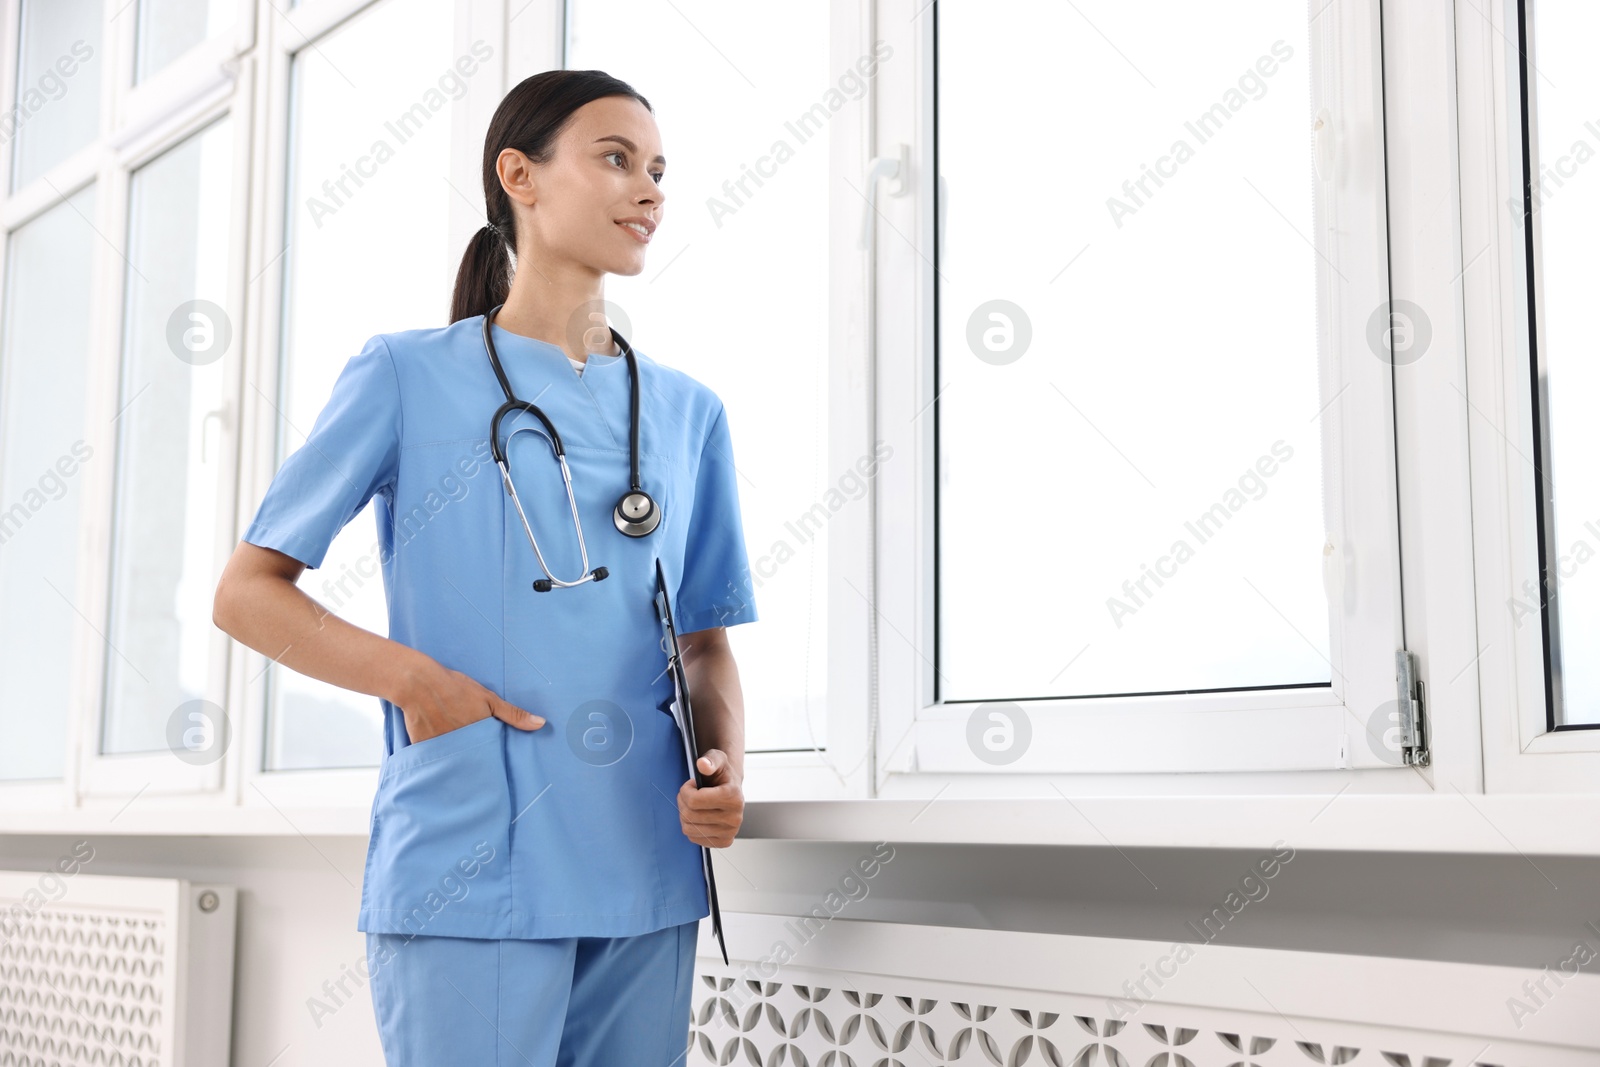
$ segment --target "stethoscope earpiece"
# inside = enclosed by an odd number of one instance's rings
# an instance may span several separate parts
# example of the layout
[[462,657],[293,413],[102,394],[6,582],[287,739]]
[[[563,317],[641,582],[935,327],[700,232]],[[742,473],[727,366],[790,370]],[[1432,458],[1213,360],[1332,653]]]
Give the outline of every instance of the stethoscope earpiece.
[[[563,445],[553,423],[536,405],[516,399],[495,350],[490,329],[492,320],[503,305],[497,305],[484,315],[482,331],[485,348],[507,400],[491,418],[490,437],[491,453],[501,472],[503,485],[515,506],[545,577],[531,582],[535,592],[547,592],[556,586],[569,587],[605,579],[609,572],[605,566],[589,568],[586,546]],[[501,450],[498,431],[502,418],[512,411],[526,411],[536,416],[549,432],[549,440],[560,467],[572,514],[584,571],[583,576],[573,581],[557,580],[550,571],[534,536],[510,476],[509,450]],[[639,378],[636,358],[628,342],[613,327],[610,332],[626,357],[630,374],[630,491],[621,498],[614,512],[614,521],[619,531],[630,537],[641,537],[655,531],[663,514],[653,499],[639,485]],[[512,430],[512,436],[532,426]]]

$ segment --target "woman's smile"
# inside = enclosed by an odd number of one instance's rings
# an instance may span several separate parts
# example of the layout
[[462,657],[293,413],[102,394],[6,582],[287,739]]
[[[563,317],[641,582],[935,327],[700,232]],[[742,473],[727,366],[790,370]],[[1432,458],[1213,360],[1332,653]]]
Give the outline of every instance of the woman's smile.
[[628,232],[641,243],[649,244],[654,225],[650,220],[636,217],[618,220],[616,224]]

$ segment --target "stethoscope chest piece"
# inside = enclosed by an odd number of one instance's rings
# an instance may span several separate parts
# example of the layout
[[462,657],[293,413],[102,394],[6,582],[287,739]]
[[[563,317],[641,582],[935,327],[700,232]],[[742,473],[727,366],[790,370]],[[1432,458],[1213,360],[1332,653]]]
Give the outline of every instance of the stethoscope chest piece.
[[630,537],[643,537],[654,531],[661,520],[662,512],[648,493],[641,490],[627,492],[619,501],[614,511],[614,523],[619,531]]

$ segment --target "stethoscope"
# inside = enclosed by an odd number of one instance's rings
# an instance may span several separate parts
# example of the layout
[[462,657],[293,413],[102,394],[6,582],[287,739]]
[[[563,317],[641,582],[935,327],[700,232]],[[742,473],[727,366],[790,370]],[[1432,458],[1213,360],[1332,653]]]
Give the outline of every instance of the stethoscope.
[[[542,593],[555,587],[574,587],[590,580],[601,581],[609,575],[604,566],[590,569],[584,537],[569,470],[560,436],[550,419],[535,404],[516,399],[500,362],[491,335],[491,323],[502,305],[497,305],[484,315],[482,328],[484,344],[496,376],[507,398],[492,417],[490,441],[493,457],[499,468],[504,486],[517,510],[523,527],[546,577],[532,582],[533,589]],[[507,452],[500,447],[498,429],[502,417],[512,410],[528,411],[538,418],[548,432],[548,438],[560,466],[579,544],[584,574],[573,582],[556,579],[548,567],[532,531],[510,475]],[[630,378],[630,490],[621,497],[614,511],[614,523],[620,532],[631,537],[643,537],[655,530],[663,514],[655,501],[641,488],[639,469],[639,377],[635,355],[628,342],[613,328],[608,328],[627,360]],[[533,431],[535,427],[525,426],[514,430],[507,436],[506,443],[519,432]]]

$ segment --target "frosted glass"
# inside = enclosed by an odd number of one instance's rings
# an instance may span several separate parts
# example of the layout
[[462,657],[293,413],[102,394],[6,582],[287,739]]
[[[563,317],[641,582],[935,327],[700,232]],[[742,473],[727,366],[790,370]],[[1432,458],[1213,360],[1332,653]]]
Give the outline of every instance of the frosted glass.
[[75,637],[83,622],[78,579],[79,522],[85,465],[109,462],[112,452],[111,427],[87,425],[85,414],[90,318],[82,312],[82,295],[91,288],[91,259],[101,240],[92,227],[97,191],[90,185],[11,234],[0,340],[0,606],[0,780],[62,777]]
[[14,112],[0,117],[0,137],[13,138],[11,189],[17,190],[95,139],[99,132],[101,71],[104,60],[101,37],[105,5],[86,1],[24,0],[21,6],[21,34]]
[[232,252],[229,243],[233,174],[233,126],[225,117],[174,147],[132,174],[124,341],[117,423],[120,439],[117,460],[102,752],[111,753],[158,751],[168,746],[168,724],[181,704],[208,697],[222,461],[224,378],[228,364],[239,357],[239,330],[224,310]]
[[158,72],[187,51],[232,24],[238,4],[237,0],[139,0],[139,18],[137,33],[136,80],[141,82]]

